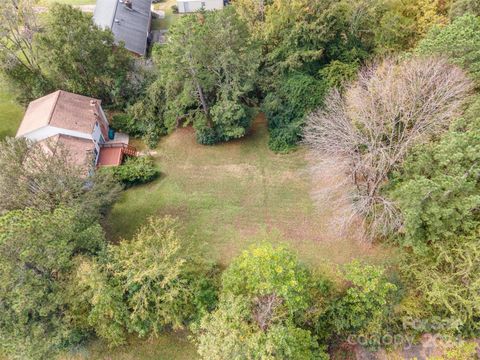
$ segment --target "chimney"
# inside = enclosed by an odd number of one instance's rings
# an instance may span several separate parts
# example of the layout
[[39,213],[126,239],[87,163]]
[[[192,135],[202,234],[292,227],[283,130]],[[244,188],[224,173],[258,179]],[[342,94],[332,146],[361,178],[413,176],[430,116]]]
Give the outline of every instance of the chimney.
[[95,100],[90,100],[90,106],[92,107],[92,111],[95,117],[98,119],[100,118],[100,108],[99,103]]

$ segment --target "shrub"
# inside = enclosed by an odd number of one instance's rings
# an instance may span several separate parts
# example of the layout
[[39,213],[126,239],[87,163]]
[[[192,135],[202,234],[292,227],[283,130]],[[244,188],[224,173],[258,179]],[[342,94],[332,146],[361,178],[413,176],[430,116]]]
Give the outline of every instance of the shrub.
[[273,151],[277,153],[288,153],[296,148],[299,137],[300,126],[298,123],[294,123],[289,126],[283,127],[270,130],[270,136],[268,144],[269,148]]
[[265,113],[268,120],[270,135],[269,146],[272,151],[279,152],[287,152],[295,148],[300,138],[304,121],[305,114],[322,104],[326,89],[324,82],[305,74],[295,74],[280,79],[275,86],[275,89],[267,95],[262,105],[262,109]]
[[107,168],[107,171],[111,171],[116,179],[120,182],[127,186],[131,186],[136,184],[140,184],[149,182],[155,179],[159,175],[159,171],[156,166],[153,159],[150,157],[143,156],[141,157],[128,157],[125,162],[121,165],[116,167]]
[[178,14],[179,12],[178,6],[176,5],[172,5],[171,7],[172,11],[174,14]]
[[206,127],[196,128],[195,133],[196,140],[199,144],[206,145],[213,145],[219,142],[217,135],[214,129],[209,127],[205,126]]
[[368,265],[355,261],[346,266],[344,270],[345,279],[350,285],[342,296],[338,300],[333,303],[330,313],[331,320],[336,333],[343,337],[353,334],[358,334],[366,336],[373,335],[378,335],[388,318],[389,310],[393,296],[397,288],[395,284],[389,282],[385,276],[384,269],[378,266]]
[[128,114],[124,113],[119,113],[121,114],[117,114],[113,115],[112,119],[111,126],[114,130],[126,133],[130,135],[135,136],[141,135],[141,133],[137,127],[135,126],[135,122],[133,118],[133,117]]
[[357,74],[359,69],[359,65],[357,62],[351,63],[346,63],[336,60],[335,60],[323,68],[319,71],[319,75],[325,80],[326,84],[329,88],[341,88],[348,82],[354,80]]

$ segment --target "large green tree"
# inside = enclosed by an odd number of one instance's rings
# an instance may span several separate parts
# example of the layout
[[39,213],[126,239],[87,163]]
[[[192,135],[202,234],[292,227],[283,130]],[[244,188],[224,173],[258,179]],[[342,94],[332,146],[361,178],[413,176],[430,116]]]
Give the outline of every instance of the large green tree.
[[0,217],[0,338],[0,349],[13,358],[24,359],[47,359],[64,347],[81,340],[83,335],[70,320],[69,311],[69,297],[66,291],[70,272],[74,266],[74,257],[81,254],[92,256],[104,247],[103,231],[99,225],[84,218],[81,212],[66,208],[59,208],[50,213],[31,209],[11,211]]
[[113,34],[109,31],[99,29],[93,22],[91,16],[70,6],[56,3],[50,7],[42,31],[36,35],[35,41],[38,48],[39,57],[47,77],[56,88],[107,100],[114,100],[114,92],[117,87],[122,86],[126,79],[131,60],[130,55],[124,47],[120,46],[115,47]]
[[324,296],[327,290],[327,284],[317,279],[304,267],[299,263],[297,258],[284,247],[274,247],[268,243],[251,248],[235,259],[223,275],[222,282],[223,286],[218,307],[214,312],[204,317],[197,329],[199,352],[204,359],[223,359],[227,358],[238,359],[264,358],[273,359],[321,359],[326,358],[309,326],[324,310]]
[[253,89],[259,58],[256,46],[251,42],[246,24],[238,16],[233,7],[227,7],[224,11],[200,13],[185,16],[173,25],[169,32],[169,41],[156,58],[160,73],[160,80],[165,90],[166,110],[163,112],[165,127],[171,130],[183,119],[193,123],[200,143],[209,144],[220,141],[225,141],[244,136],[250,125],[251,114],[247,105],[250,93]]
[[[479,284],[480,270],[478,232],[480,228],[480,219],[478,211],[480,204],[480,188],[478,184],[480,143],[480,123],[478,119],[479,101],[477,100],[470,108],[465,117],[457,121],[454,128],[438,142],[423,145],[410,154],[401,170],[393,178],[388,193],[395,201],[401,212],[403,219],[402,233],[397,235],[397,241],[405,250],[400,268],[409,292],[409,301],[405,302],[404,310],[407,315],[428,320],[435,316],[448,320],[442,330],[471,335],[479,333],[478,320],[480,313]],[[432,331],[430,327],[424,331]]]
[[115,45],[112,31],[100,29],[93,22],[91,16],[71,6],[56,3],[49,7],[48,12],[40,18],[34,8],[35,0],[7,0],[0,5],[0,69],[3,77],[7,79],[22,101],[26,102],[54,90],[59,89],[100,98],[110,103],[122,104],[125,96],[129,94],[129,87],[134,81],[128,77],[132,68],[132,57],[122,45]]
[[471,14],[467,14],[457,18],[449,25],[445,27],[437,27],[431,30],[426,37],[421,41],[416,49],[417,54],[430,56],[431,55],[444,56],[448,57],[451,62],[462,67],[469,72],[476,79],[477,83],[480,81],[480,18]]
[[125,342],[127,332],[136,334],[141,337],[158,335],[167,328],[179,329],[184,327],[215,305],[216,299],[215,269],[194,257],[190,253],[184,239],[178,235],[178,223],[170,217],[163,218],[150,218],[131,240],[123,240],[119,245],[109,245],[106,254],[96,262],[84,261],[77,269],[73,292],[77,300],[75,307],[76,318],[85,322],[84,326],[93,330],[111,345],[117,345]]

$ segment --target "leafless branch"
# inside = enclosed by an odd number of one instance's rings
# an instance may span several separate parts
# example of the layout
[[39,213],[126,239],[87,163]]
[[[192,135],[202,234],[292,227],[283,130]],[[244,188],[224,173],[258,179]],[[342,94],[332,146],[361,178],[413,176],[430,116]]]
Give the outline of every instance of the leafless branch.
[[304,133],[304,140],[318,159],[333,159],[343,166],[355,189],[351,196],[354,207],[352,217],[359,216],[366,221],[369,240],[378,235],[384,235],[401,226],[401,220],[395,205],[381,194],[381,188],[386,182],[390,173],[401,165],[409,150],[414,146],[428,141],[433,137],[447,130],[451,121],[461,113],[464,104],[472,88],[472,83],[462,70],[449,64],[446,60],[437,58],[415,58],[402,62],[392,58],[362,69],[357,80],[348,87],[343,95],[336,90],[332,91],[326,100],[325,107],[311,114],[308,118]]

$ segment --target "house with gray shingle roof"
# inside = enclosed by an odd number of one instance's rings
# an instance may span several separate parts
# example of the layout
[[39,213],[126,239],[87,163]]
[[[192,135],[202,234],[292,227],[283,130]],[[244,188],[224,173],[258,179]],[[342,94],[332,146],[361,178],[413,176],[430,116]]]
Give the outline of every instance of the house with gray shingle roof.
[[146,54],[147,48],[147,40],[150,32],[151,16],[151,8],[152,0],[97,0],[93,18],[94,22],[100,27],[110,29],[113,33],[117,43],[123,42],[128,50],[142,56]]

